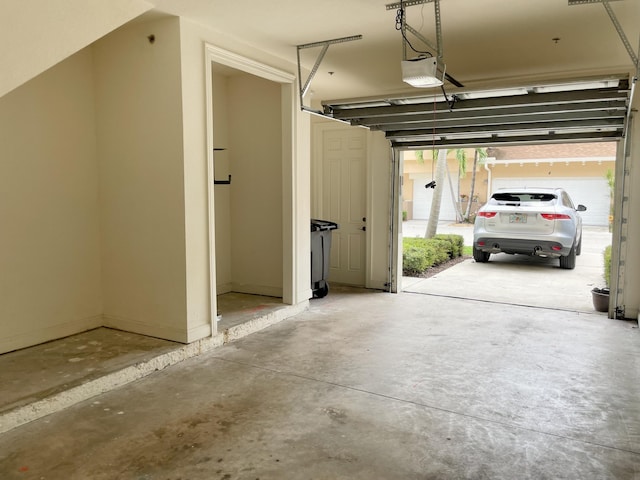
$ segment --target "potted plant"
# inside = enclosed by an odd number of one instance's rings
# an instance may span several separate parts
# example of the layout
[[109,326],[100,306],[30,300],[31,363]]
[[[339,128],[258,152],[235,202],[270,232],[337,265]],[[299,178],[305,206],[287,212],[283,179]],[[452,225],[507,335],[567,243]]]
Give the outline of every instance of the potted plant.
[[594,309],[599,312],[608,312],[609,308],[610,281],[611,265],[611,247],[610,245],[605,248],[603,253],[604,261],[604,275],[606,287],[602,288],[596,287],[592,289],[592,297]]

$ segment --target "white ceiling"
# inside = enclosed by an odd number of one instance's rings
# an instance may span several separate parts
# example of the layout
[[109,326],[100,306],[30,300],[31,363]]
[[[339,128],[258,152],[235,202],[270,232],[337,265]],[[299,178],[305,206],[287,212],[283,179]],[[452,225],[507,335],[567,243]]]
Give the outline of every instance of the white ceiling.
[[[496,82],[506,85],[549,79],[572,78],[595,75],[627,73],[635,71],[631,59],[603,5],[599,3],[568,6],[568,0],[440,0],[444,59],[448,73],[467,87]],[[402,45],[400,33],[395,29],[395,10],[386,10],[387,0],[149,0],[159,11],[191,19],[296,64],[297,45],[362,34],[362,40],[331,45],[311,85],[314,101],[384,95],[416,90],[402,83],[400,71]],[[610,5],[636,53],[640,43],[640,0],[612,0]],[[436,43],[434,3],[407,7],[407,22],[433,43]],[[320,52],[320,48],[301,50],[303,67],[310,70]],[[455,93],[456,87],[447,84],[448,92]]]

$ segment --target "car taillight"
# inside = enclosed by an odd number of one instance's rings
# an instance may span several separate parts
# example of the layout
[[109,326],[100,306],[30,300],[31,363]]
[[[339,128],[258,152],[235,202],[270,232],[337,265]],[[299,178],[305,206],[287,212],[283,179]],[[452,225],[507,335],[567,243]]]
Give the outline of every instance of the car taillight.
[[495,212],[481,211],[477,213],[477,216],[488,218],[492,218],[496,216],[497,214],[497,212]]
[[571,218],[569,215],[565,214],[554,214],[544,213],[540,215],[545,219],[548,220],[570,220]]

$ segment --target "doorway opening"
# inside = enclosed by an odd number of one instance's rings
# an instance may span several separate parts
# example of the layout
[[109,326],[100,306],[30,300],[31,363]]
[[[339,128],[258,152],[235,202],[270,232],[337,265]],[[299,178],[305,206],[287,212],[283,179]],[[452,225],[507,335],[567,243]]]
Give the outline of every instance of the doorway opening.
[[292,160],[290,118],[293,76],[208,45],[207,60],[209,185],[210,265],[212,333],[223,332],[227,335],[234,328],[246,328],[247,323],[274,316],[291,303],[291,263],[286,260],[292,248],[292,238],[285,234],[291,227],[292,219],[284,213],[291,207],[283,197],[288,177],[285,173]]

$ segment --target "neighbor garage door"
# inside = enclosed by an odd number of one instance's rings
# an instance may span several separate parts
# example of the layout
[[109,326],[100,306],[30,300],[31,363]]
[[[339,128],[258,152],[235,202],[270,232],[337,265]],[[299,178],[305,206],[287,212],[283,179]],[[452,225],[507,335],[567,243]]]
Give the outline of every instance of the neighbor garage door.
[[575,205],[582,204],[587,207],[587,211],[581,213],[584,225],[599,226],[608,226],[608,220],[610,208],[610,195],[609,188],[606,178],[600,178],[589,177],[579,178],[556,178],[552,179],[542,177],[538,178],[494,178],[492,182],[492,187],[493,191],[499,188],[506,188],[530,186],[531,187],[560,187],[565,189],[571,197]]
[[[431,176],[418,174],[412,175],[413,183],[413,218],[419,220],[425,220],[429,219],[434,189],[430,188],[426,189],[424,185],[432,181]],[[446,183],[442,191],[442,197],[439,221],[447,221],[456,222],[456,212],[448,182],[444,182]]]

